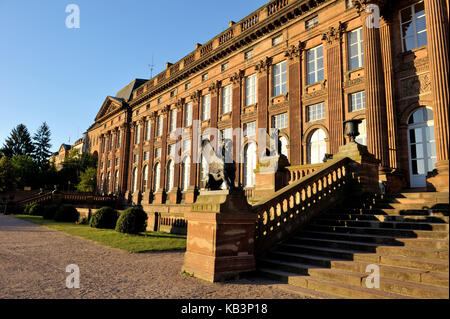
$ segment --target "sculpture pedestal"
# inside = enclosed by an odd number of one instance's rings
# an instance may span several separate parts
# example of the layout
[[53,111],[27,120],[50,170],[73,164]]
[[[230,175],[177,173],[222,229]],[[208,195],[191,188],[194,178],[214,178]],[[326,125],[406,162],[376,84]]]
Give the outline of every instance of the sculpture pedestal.
[[289,165],[287,158],[283,155],[276,156],[268,157],[267,158],[259,162],[255,171],[255,185],[252,200],[256,202],[272,195],[277,191],[289,184],[289,174],[285,168]]
[[435,164],[436,168],[437,174],[434,176],[427,178],[427,186],[428,190],[432,191],[443,192],[448,192],[449,190],[449,162],[448,160],[446,161],[440,161]]
[[192,212],[185,213],[185,217],[188,223],[187,244],[187,249],[184,260],[183,270],[193,276],[210,282],[214,282],[237,278],[241,273],[255,270],[254,245],[254,239],[255,225],[257,217],[255,213],[251,212],[251,207],[248,203],[243,190],[224,190],[222,191],[201,191],[196,203],[192,205]]

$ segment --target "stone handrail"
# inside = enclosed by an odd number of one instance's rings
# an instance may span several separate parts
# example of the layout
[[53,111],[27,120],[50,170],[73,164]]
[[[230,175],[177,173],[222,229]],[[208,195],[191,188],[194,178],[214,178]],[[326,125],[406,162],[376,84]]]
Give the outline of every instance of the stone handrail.
[[297,166],[292,166],[286,167],[289,173],[289,184],[291,184],[302,178],[314,172],[324,166],[324,163],[321,163],[317,164],[312,164]]
[[335,204],[344,198],[343,194],[350,183],[354,176],[350,165],[352,161],[348,157],[341,159],[337,159],[324,164],[322,168],[278,191],[272,196],[255,204],[252,208],[257,215],[255,238],[255,250],[256,254],[260,254],[266,251],[272,247],[277,243],[288,237],[292,232],[306,224],[312,217]]
[[64,201],[72,202],[76,202],[90,204],[96,204],[116,202],[118,197],[114,196],[104,196],[87,193],[64,193],[60,192],[56,193],[50,192],[42,194],[25,199],[16,203],[17,206],[24,207],[30,204],[37,203],[41,203],[54,200],[56,199]]

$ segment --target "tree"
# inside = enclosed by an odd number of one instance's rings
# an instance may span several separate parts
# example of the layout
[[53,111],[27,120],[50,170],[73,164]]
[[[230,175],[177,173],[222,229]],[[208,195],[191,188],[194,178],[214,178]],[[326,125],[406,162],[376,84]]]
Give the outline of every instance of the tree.
[[4,156],[0,158],[0,192],[3,192],[14,189],[15,183],[14,168],[11,161],[8,157]]
[[81,173],[80,179],[80,183],[77,186],[77,190],[80,192],[94,192],[96,188],[96,178],[97,172],[96,168],[90,167],[88,167],[85,171]]
[[34,158],[38,165],[41,170],[47,169],[48,165],[48,160],[51,155],[50,149],[52,145],[50,143],[50,139],[51,133],[49,128],[46,122],[43,123],[33,137],[34,143],[33,142],[34,148]]
[[33,155],[34,147],[30,135],[26,126],[20,123],[17,127],[12,130],[10,136],[6,140],[2,150],[3,154],[11,158],[18,155],[25,155],[29,156]]
[[37,176],[40,176],[36,174],[37,170],[37,165],[30,156],[24,155],[19,155],[12,157],[11,161],[14,171],[15,181],[17,188],[32,187],[32,188],[36,187],[39,182]]

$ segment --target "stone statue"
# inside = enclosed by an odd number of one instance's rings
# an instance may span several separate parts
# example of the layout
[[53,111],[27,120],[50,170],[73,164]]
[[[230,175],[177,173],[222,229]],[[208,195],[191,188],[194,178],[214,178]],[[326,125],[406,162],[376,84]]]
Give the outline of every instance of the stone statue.
[[213,191],[218,190],[230,189],[234,188],[235,174],[235,170],[236,166],[234,162],[228,164],[226,159],[228,155],[232,153],[233,144],[231,140],[225,140],[222,145],[222,152],[221,157],[218,156],[211,145],[211,142],[207,139],[202,141],[202,154],[203,158],[207,161],[208,165],[209,171],[203,183],[206,189]]

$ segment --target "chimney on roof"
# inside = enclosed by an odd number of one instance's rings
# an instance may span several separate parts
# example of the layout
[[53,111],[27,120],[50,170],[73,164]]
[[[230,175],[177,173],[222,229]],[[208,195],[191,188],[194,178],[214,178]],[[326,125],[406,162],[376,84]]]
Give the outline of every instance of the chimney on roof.
[[166,62],[166,71],[170,66],[174,65],[172,63],[168,62]]
[[231,27],[237,22],[232,21],[229,22],[229,27]]
[[202,45],[203,44],[197,43],[196,44],[196,49],[200,48]]

